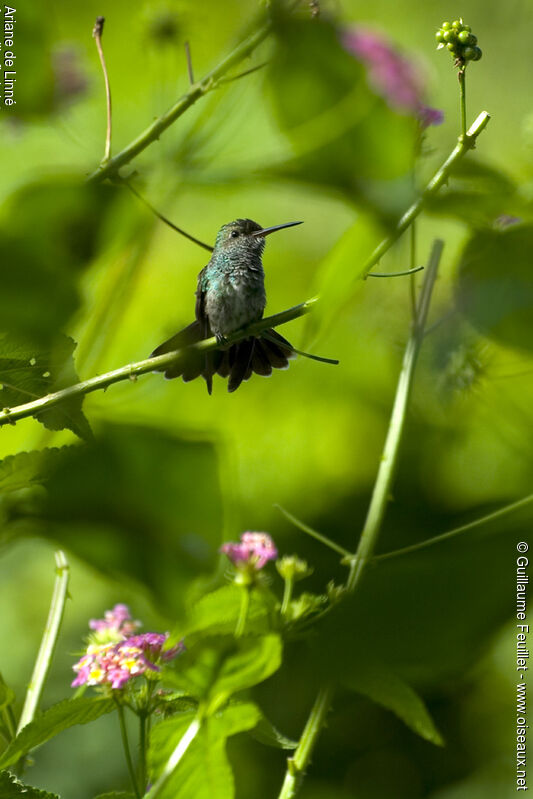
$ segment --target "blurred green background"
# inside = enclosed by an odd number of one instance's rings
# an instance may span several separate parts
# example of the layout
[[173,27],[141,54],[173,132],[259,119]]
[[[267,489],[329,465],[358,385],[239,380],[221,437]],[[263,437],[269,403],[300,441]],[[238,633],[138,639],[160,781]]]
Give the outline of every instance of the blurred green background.
[[[203,99],[123,171],[159,211],[197,237],[212,243],[221,223],[247,216],[266,226],[301,218],[306,225],[268,238],[265,261],[269,313],[281,311],[322,291],[329,300],[318,321],[299,319],[280,329],[297,346],[341,360],[339,368],[299,359],[267,380],[255,377],[230,396],[219,379],[210,398],[200,380],[187,385],[152,375],[87,396],[83,409],[100,444],[90,464],[77,452],[62,474],[54,471],[46,513],[37,521],[6,505],[0,566],[0,630],[2,675],[22,698],[43,627],[53,579],[54,540],[66,545],[72,565],[71,599],[44,704],[69,696],[70,671],[88,622],[116,602],[126,601],[148,629],[170,629],[193,576],[211,577],[218,545],[246,530],[269,530],[283,553],[299,552],[316,568],[307,590],[345,578],[336,558],[293,528],[274,506],[278,503],[348,548],[357,542],[377,469],[410,320],[409,287],[405,279],[356,281],[373,235],[362,207],[374,201],[384,225],[409,201],[409,190],[394,180],[348,188],[338,176],[314,181],[286,168],[292,144],[280,110],[299,85],[274,66],[229,83]],[[196,76],[202,76],[228,52],[262,9],[251,2],[118,2],[54,3],[18,9],[18,101],[16,111],[2,108],[0,149],[3,315],[15,329],[22,318],[38,337],[49,325],[48,311],[56,301],[62,329],[78,342],[74,364],[81,379],[147,357],[154,347],[192,319],[197,274],[207,254],[162,224],[122,186],[98,196],[66,228],[61,223],[69,214],[49,187],[77,182],[97,166],[103,154],[105,123],[103,82],[91,32],[96,15],[106,15],[104,42],[113,95],[113,152],[120,150],[188,88],[184,43],[189,40]],[[346,667],[362,647],[377,652],[422,692],[448,744],[442,750],[418,739],[395,718],[363,699],[340,695],[302,791],[302,799],[503,798],[515,794],[512,753],[515,680],[512,615],[516,543],[530,530],[531,514],[523,513],[445,544],[372,568],[356,598],[314,642],[289,645],[286,668],[256,692],[282,731],[297,738],[331,650]],[[532,418],[531,305],[512,332],[490,314],[486,325],[457,311],[458,260],[476,217],[476,200],[448,213],[438,206],[418,222],[418,261],[423,263],[435,235],[446,241],[430,322],[445,320],[428,338],[419,365],[395,490],[380,543],[382,552],[437,535],[532,491]],[[421,186],[453,148],[458,132],[458,87],[449,56],[435,51],[434,31],[443,20],[463,16],[477,35],[485,57],[468,69],[468,120],[486,108],[492,117],[473,158],[498,171],[477,206],[479,213],[531,215],[533,193],[530,35],[533,9],[528,1],[464,0],[463,4],[339,0],[322,8],[340,26],[363,25],[385,35],[415,60],[426,81],[428,102],[445,112],[445,124],[428,130],[417,172]],[[126,787],[115,719],[105,718],[57,738],[37,753],[27,782],[60,793],[64,799],[89,799],[100,792]],[[284,755],[238,736],[230,745],[239,797],[275,797],[284,772]],[[29,418],[0,430],[1,456],[76,442],[72,431],[56,432]],[[409,264],[405,236],[380,264],[380,271],[397,271]],[[376,153],[391,148],[389,124],[375,125],[372,142]],[[327,76],[326,52],[307,52],[307,67]],[[266,41],[245,68],[272,57],[272,41]],[[30,269],[43,256],[44,290]],[[531,277],[521,272],[530,299]],[[350,294],[340,308],[337,293]]]

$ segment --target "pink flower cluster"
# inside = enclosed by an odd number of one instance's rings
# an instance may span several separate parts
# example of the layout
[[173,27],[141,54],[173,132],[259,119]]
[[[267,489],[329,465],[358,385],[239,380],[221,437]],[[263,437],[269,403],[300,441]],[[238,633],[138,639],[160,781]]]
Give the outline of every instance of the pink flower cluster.
[[246,532],[241,535],[240,543],[230,542],[226,543],[221,546],[220,551],[226,555],[234,565],[240,568],[251,567],[256,570],[260,570],[266,565],[268,561],[276,559],[278,554],[277,550],[272,539],[267,533],[257,532]]
[[[122,689],[130,679],[145,673],[156,673],[160,671],[160,663],[169,661],[185,649],[182,642],[167,650],[162,651],[169,634],[149,633],[131,635],[141,624],[132,620],[127,605],[116,605],[112,611],[106,611],[104,620],[91,620],[89,624],[96,634],[88,645],[86,653],[72,668],[78,674],[71,685],[77,687],[83,685],[108,685],[113,689]],[[111,636],[112,640],[101,640]]]
[[441,124],[443,120],[443,112],[426,105],[424,101],[424,84],[419,73],[414,64],[393,48],[385,38],[374,32],[358,27],[344,32],[342,36],[342,45],[367,67],[370,80],[375,90],[384,97],[392,108],[416,116],[419,120],[422,127]]
[[116,604],[112,610],[105,611],[104,615],[104,619],[91,619],[89,622],[89,628],[99,633],[117,635],[122,638],[132,634],[141,626],[141,622],[132,620],[128,606],[124,604]]

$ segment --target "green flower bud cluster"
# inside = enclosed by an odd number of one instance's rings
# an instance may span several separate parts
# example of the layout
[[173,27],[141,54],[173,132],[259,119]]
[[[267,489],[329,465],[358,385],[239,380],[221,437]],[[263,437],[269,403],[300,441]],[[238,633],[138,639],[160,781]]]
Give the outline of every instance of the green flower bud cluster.
[[437,49],[446,48],[454,57],[458,61],[464,62],[480,60],[482,53],[481,49],[477,46],[477,37],[472,33],[469,25],[464,24],[462,19],[451,22],[443,22],[436,34],[436,38],[438,45]]

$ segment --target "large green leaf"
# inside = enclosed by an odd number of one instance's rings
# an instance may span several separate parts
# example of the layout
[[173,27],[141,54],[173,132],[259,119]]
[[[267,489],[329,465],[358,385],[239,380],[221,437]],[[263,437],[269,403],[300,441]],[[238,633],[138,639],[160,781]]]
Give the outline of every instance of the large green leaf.
[[0,226],[0,275],[2,286],[0,301],[1,330],[30,340],[41,347],[48,348],[80,305],[81,297],[77,286],[82,268],[91,261],[99,244],[102,228],[115,190],[110,187],[90,187],[84,184],[83,177],[58,180],[48,180],[26,186],[12,196],[1,217]]
[[[33,344],[30,340],[17,337],[7,333],[0,333],[0,407],[7,408],[22,404],[54,392],[78,382],[78,378],[74,368],[73,354],[77,344],[70,338],[59,334],[53,342],[44,347]],[[81,438],[88,439],[92,436],[91,429],[82,411],[83,395],[69,399],[46,410],[38,411],[33,414],[46,428],[53,430],[70,429]]]
[[407,181],[401,181],[412,168],[416,126],[412,118],[396,113],[370,88],[364,67],[341,43],[341,31],[327,21],[285,18],[276,27],[277,46],[269,70],[270,85],[276,113],[290,141],[292,157],[274,170],[296,179],[340,189],[353,199],[363,201],[385,216],[396,215],[400,210],[409,191]]
[[392,711],[409,727],[420,736],[434,744],[443,745],[443,740],[426,708],[424,702],[410,686],[382,662],[370,657],[365,652],[343,676],[343,684],[348,688],[366,696],[375,702]]
[[[195,602],[190,611],[188,621],[185,628],[181,625],[176,629],[175,636],[179,640],[185,635],[188,643],[195,641],[198,637],[208,635],[228,635],[235,631],[241,608],[242,598],[242,587],[233,584],[222,587],[205,595]],[[252,634],[261,634],[267,632],[271,626],[270,622],[277,603],[276,597],[266,588],[251,588],[248,608],[246,616],[245,632]]]
[[104,794],[100,794],[94,799],[135,799],[134,793],[121,791],[119,792],[108,792]]
[[11,773],[4,771],[0,771],[0,795],[1,799],[36,799],[60,799],[57,795],[40,789],[29,786],[21,782]]
[[241,639],[229,637],[208,638],[200,641],[186,652],[173,667],[168,667],[163,674],[164,681],[176,688],[184,690],[213,709],[220,707],[233,694],[256,685],[271,676],[281,665],[282,650],[280,636],[273,634],[260,637]]
[[461,310],[473,325],[489,336],[509,345],[529,350],[533,349],[533,271],[531,267],[531,254],[533,250],[533,224],[515,225],[503,230],[484,229],[473,234],[464,248],[459,263],[456,290],[456,300]]
[[306,323],[306,332],[308,340],[313,340],[322,332],[327,330],[350,301],[357,289],[363,287],[363,267],[376,246],[386,235],[384,228],[376,223],[368,214],[361,213],[356,221],[333,247],[319,266],[315,282],[314,292],[321,298],[316,308],[308,317]]
[[27,452],[20,452],[15,455],[8,456],[0,461],[0,495],[24,489],[43,482],[43,469],[49,468],[54,461],[58,461],[64,454],[61,448],[48,448]]
[[[253,728],[261,718],[261,711],[253,703],[240,703],[227,706],[224,710],[206,718],[197,735],[190,745],[181,761],[166,785],[161,795],[161,799],[230,799],[234,796],[234,785],[232,771],[226,755],[226,742],[228,737]],[[152,782],[158,777],[172,753],[195,717],[195,712],[189,712],[160,723],[152,731],[149,759]]]
[[115,709],[115,702],[111,699],[102,699],[81,697],[62,701],[37,715],[33,722],[24,727],[18,735],[9,745],[0,757],[0,769],[4,769],[16,763],[20,758],[66,729],[78,724],[85,724],[93,721]]
[[220,540],[221,502],[215,450],[209,442],[182,439],[155,429],[123,425],[107,425],[95,441],[85,446],[68,448],[47,473],[47,493],[42,510],[43,532],[103,572],[132,579],[145,586],[165,605],[165,610],[180,610],[187,590],[194,579],[214,567]]
[[428,198],[425,209],[429,212],[456,218],[475,227],[486,227],[503,215],[522,216],[526,210],[526,205],[518,196],[516,184],[508,175],[476,158],[469,156],[453,171],[447,184],[440,189],[438,193]]

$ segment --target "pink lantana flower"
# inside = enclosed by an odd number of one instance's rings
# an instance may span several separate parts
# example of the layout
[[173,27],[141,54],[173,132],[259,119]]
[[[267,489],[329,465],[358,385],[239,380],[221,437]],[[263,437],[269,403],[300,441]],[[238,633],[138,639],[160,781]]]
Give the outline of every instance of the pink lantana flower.
[[133,678],[143,674],[154,677],[160,670],[161,664],[170,660],[185,649],[182,642],[167,650],[163,648],[170,634],[146,633],[131,635],[140,627],[140,622],[132,621],[128,608],[124,605],[116,605],[112,611],[106,611],[104,620],[91,620],[88,625],[96,632],[91,636],[86,652],[72,668],[77,674],[71,685],[77,687],[82,685],[95,686],[109,686],[113,689],[121,689]]
[[269,561],[277,558],[278,552],[271,537],[267,533],[259,532],[246,532],[241,535],[240,543],[229,542],[222,545],[220,549],[238,569],[252,569],[258,571],[262,569]]
[[442,111],[428,106],[425,102],[425,84],[417,67],[408,59],[392,46],[384,36],[364,28],[354,27],[343,32],[341,40],[344,47],[366,66],[370,83],[376,92],[382,96],[394,110],[415,116],[419,121],[422,128],[442,123],[444,116]]

